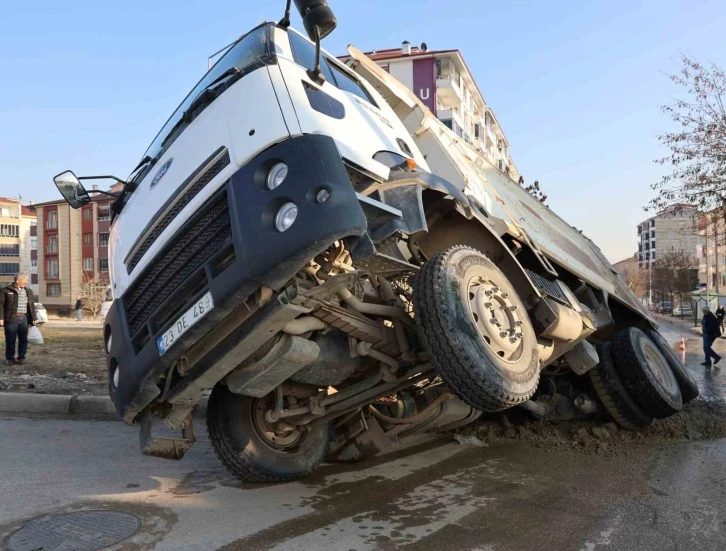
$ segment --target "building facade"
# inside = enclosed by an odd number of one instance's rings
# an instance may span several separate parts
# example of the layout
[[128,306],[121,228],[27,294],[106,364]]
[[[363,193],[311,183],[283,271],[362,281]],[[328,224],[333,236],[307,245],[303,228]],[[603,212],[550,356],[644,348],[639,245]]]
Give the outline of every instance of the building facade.
[[21,272],[28,275],[30,288],[37,294],[38,290],[37,269],[34,273],[33,265],[37,263],[37,251],[32,247],[36,246],[37,234],[35,207],[22,205],[21,199],[0,198],[0,287],[5,286],[12,282],[15,274]]
[[[405,41],[401,48],[372,51],[365,54],[415,93],[428,109],[456,134],[476,149],[491,164],[517,181],[520,176],[511,157],[509,143],[491,109],[487,104],[466,64],[460,50],[429,51],[423,43],[421,47],[413,47]],[[349,56],[341,56],[344,63],[349,60]]]
[[699,231],[699,221],[701,216],[697,208],[690,205],[673,205],[661,211],[657,215],[642,222],[637,226],[638,244],[637,256],[641,268],[648,269],[656,262],[669,253],[682,253],[690,258],[697,258],[699,249],[706,241]]
[[83,295],[84,285],[88,282],[107,282],[109,278],[109,253],[108,249],[111,214],[111,199],[107,196],[95,195],[89,204],[78,210],[71,209],[65,201],[61,200],[36,205],[38,234],[38,260],[39,300],[48,310],[63,313],[71,310],[77,299]]
[[699,232],[703,240],[698,252],[699,266],[699,283],[710,290],[722,294],[726,294],[726,222],[724,209],[720,208],[707,212],[699,218]]

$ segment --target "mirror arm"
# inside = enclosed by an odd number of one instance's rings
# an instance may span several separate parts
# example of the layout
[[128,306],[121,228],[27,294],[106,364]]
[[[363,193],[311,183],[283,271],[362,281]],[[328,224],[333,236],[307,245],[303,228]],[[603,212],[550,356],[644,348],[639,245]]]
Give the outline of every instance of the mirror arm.
[[290,18],[291,4],[292,0],[287,0],[285,12],[283,19],[277,24],[284,29],[288,29],[291,23]]
[[[98,176],[90,176],[78,177],[79,181],[87,180],[104,179],[110,179],[114,180],[119,183],[123,184],[126,189],[130,192],[132,192],[138,187],[137,184],[131,182],[127,182],[116,177],[112,175],[100,175]],[[100,193],[104,193],[108,195],[109,194],[98,190],[94,190]]]
[[314,69],[308,70],[307,74],[309,78],[319,85],[321,85],[325,82],[325,78],[320,68],[321,58],[320,49],[321,45],[320,32],[319,28],[317,25],[314,27],[315,37],[315,65]]

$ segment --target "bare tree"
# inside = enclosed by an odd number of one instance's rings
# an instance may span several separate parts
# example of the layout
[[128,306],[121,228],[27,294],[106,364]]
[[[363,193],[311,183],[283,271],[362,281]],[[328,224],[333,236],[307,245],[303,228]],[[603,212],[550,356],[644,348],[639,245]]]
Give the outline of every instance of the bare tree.
[[651,267],[653,271],[651,275],[652,289],[657,302],[668,300],[672,303],[676,297],[680,304],[688,304],[687,295],[694,290],[698,282],[698,267],[693,257],[680,252],[666,254]]
[[686,91],[688,98],[676,100],[674,104],[662,106],[662,110],[677,125],[677,130],[659,135],[658,140],[669,149],[669,155],[655,161],[670,168],[670,172],[651,187],[659,193],[648,205],[648,209],[659,210],[674,203],[686,203],[698,206],[702,211],[723,206],[726,199],[726,75],[723,70],[714,64],[704,65],[683,55],[681,71],[670,77],[675,84]]
[[521,175],[517,184],[521,187],[540,202],[545,204],[548,197],[541,189],[538,179],[534,183],[526,187],[524,179]]
[[81,292],[81,299],[83,303],[84,309],[89,310],[95,320],[97,318],[103,302],[107,300],[107,295],[109,284],[106,280],[99,278],[85,277],[82,285]]
[[646,270],[640,268],[637,263],[632,267],[630,267],[621,274],[621,275],[628,286],[638,298],[642,298],[647,294],[648,288],[648,274]]

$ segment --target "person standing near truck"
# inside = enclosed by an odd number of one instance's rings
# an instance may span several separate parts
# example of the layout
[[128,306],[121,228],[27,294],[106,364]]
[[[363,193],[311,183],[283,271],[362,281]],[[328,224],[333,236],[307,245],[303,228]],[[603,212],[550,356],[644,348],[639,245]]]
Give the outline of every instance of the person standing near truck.
[[708,367],[712,366],[711,359],[714,359],[713,365],[717,365],[722,358],[712,350],[712,346],[715,341],[721,334],[718,318],[711,312],[708,305],[702,306],[703,317],[702,324],[703,342],[703,346],[705,357],[705,362],[701,365]]
[[721,333],[723,334],[724,330],[724,319],[726,316],[726,309],[724,309],[723,305],[719,304],[719,305],[716,311],[715,315],[719,323]]
[[[26,287],[28,279],[24,274],[19,273],[14,276],[14,282],[3,289],[0,296],[0,324],[4,329],[6,345],[6,361],[8,365],[24,365],[28,341],[28,328],[35,325],[36,318],[34,306],[34,297],[31,289]],[[17,360],[15,356],[16,348],[16,341],[18,342],[17,353]]]
[[77,321],[82,321],[83,309],[83,303],[80,297],[79,296],[76,302],[75,307],[75,308],[77,316]]

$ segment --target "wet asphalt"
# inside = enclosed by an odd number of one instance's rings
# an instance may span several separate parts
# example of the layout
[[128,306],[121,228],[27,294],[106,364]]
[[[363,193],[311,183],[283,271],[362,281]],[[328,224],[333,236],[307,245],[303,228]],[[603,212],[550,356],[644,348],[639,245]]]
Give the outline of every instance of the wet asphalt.
[[[200,425],[197,429],[199,441],[180,463],[140,456],[136,430],[113,421],[0,417],[0,549],[7,536],[38,515],[93,509],[133,512],[141,521],[141,531],[113,549],[180,549],[301,550],[446,549],[489,551],[512,550],[726,550],[726,440],[668,441],[652,447],[636,446],[618,455],[589,455],[568,449],[546,450],[515,441],[475,448],[462,446],[445,437],[423,437],[378,458],[355,465],[325,465],[308,480],[282,485],[248,485],[236,481],[219,465]],[[688,339],[687,363],[709,401],[726,399],[726,376],[719,370],[705,371],[700,365],[699,338],[676,326],[664,326],[662,331],[671,342]],[[726,352],[726,339],[717,345]]]

